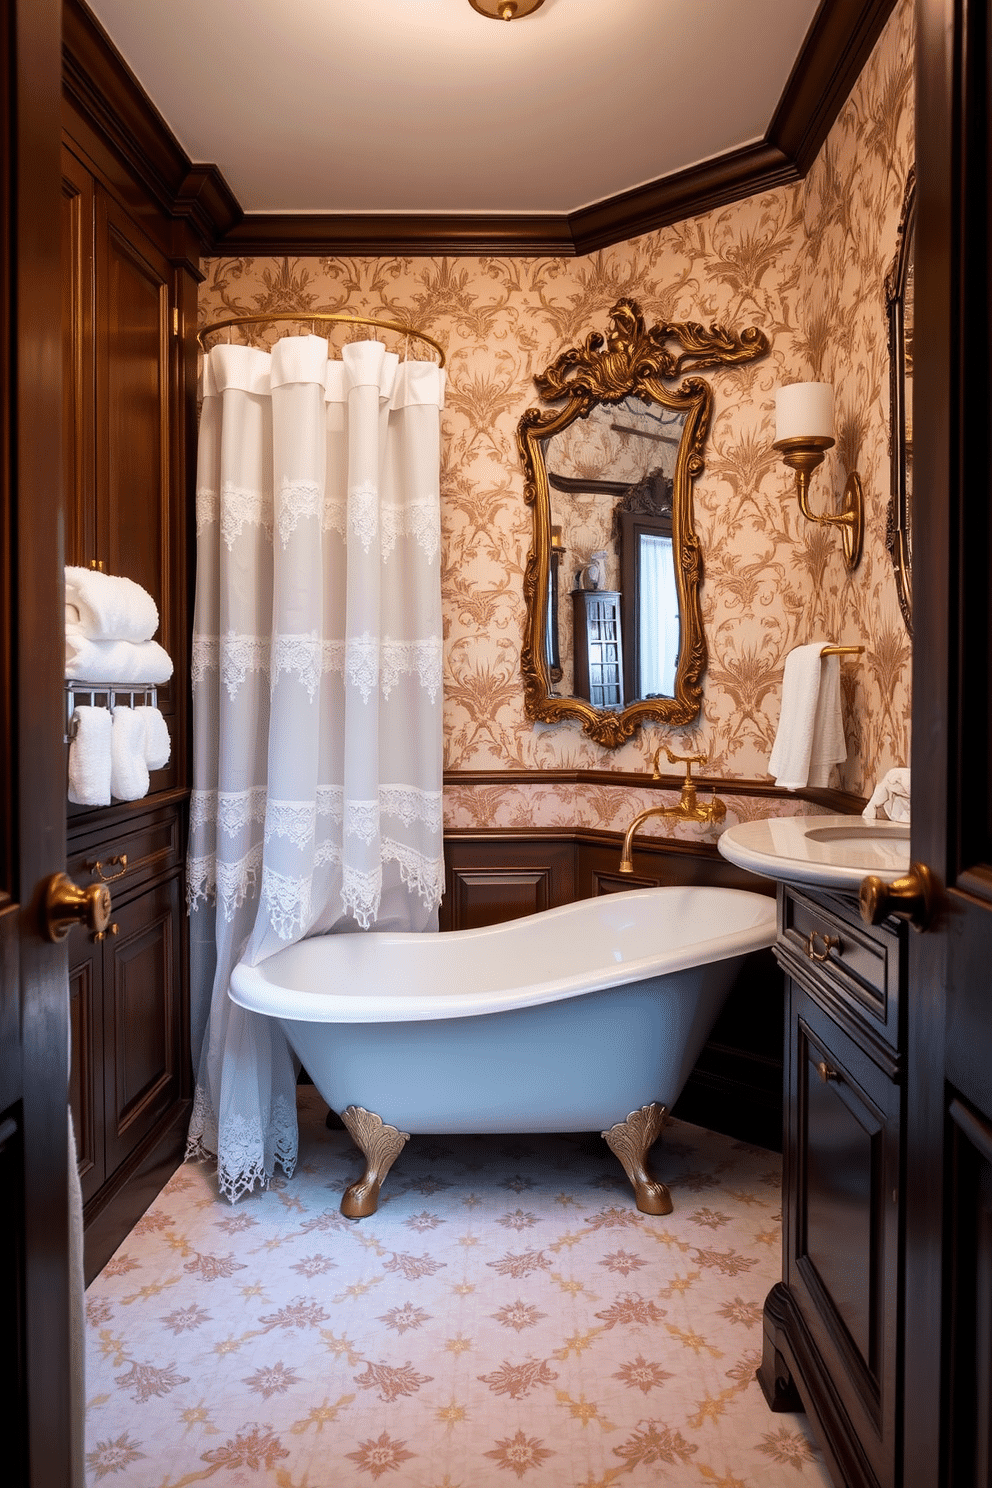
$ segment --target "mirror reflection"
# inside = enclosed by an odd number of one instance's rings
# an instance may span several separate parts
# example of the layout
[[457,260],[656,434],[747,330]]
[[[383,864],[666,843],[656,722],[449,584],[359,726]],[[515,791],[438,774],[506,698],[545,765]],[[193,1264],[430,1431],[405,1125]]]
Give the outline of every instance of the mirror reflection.
[[586,698],[599,707],[619,707],[644,698],[674,698],[681,629],[672,519],[675,469],[685,423],[685,411],[652,405],[635,396],[613,405],[595,404],[589,414],[548,439],[545,448],[551,508],[554,594],[550,596],[548,658],[556,693]]
[[912,561],[913,427],[914,260],[916,212],[915,173],[910,172],[905,194],[896,256],[886,280],[886,293],[889,321],[891,452],[891,492],[887,520],[886,543],[892,559],[900,607],[908,630],[912,635]]
[[525,578],[527,621],[521,663],[528,716],[550,722],[576,717],[590,736],[611,747],[623,743],[647,717],[682,726],[699,714],[706,657],[699,596],[702,568],[692,509],[692,483],[704,468],[703,453],[712,404],[711,389],[698,370],[750,361],[767,351],[768,340],[755,328],[736,336],[721,327],[672,322],[647,328],[637,303],[624,298],[611,310],[609,334],[590,333],[583,344],[563,352],[535,381],[546,407],[525,412],[517,433],[527,478],[525,493],[534,510],[533,540]]

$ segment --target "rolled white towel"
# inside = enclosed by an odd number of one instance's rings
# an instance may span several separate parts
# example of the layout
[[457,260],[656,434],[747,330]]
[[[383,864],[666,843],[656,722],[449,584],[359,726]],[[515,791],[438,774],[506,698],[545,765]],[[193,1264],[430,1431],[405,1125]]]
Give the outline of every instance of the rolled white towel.
[[139,799],[149,792],[149,773],[145,758],[145,721],[136,716],[135,710],[126,706],[117,706],[113,711],[111,754],[111,792],[114,798],[127,801]]
[[146,765],[150,771],[160,769],[168,764],[171,754],[171,741],[167,725],[161,712],[157,707],[139,706],[134,709],[135,716],[142,720],[144,728],[144,754]]
[[870,821],[878,819],[881,814],[892,822],[909,823],[911,818],[910,805],[910,769],[900,767],[888,771],[877,785],[862,814],[864,819]]
[[166,682],[172,676],[173,664],[168,654],[156,641],[148,640],[138,643],[123,640],[111,641],[92,640],[82,635],[66,633],[66,676],[70,679],[105,684],[136,685],[157,685]]
[[70,744],[68,763],[68,798],[71,803],[86,806],[110,805],[111,790],[112,719],[107,709],[93,706],[77,706],[74,711],[75,733]]
[[[139,642],[150,640],[158,627],[159,617],[155,602],[145,589],[130,579],[83,568],[67,566],[65,571],[67,612],[66,617],[67,631],[71,630],[94,640],[124,640]],[[69,605],[79,613],[77,620],[71,617]]]

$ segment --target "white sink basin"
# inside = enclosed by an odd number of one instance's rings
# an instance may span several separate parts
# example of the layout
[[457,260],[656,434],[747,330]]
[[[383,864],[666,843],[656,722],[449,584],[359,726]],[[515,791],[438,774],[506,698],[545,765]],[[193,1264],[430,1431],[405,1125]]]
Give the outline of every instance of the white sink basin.
[[910,827],[885,821],[868,822],[859,817],[818,815],[810,816],[774,817],[732,826],[720,836],[718,844],[722,855],[739,866],[774,879],[828,887],[857,889],[865,875],[873,874],[889,883],[908,872],[910,861]]

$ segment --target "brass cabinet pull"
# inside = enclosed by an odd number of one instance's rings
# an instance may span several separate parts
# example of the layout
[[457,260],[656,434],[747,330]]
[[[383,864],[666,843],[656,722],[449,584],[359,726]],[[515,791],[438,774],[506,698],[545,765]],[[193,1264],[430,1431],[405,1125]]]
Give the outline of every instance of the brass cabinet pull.
[[95,942],[100,942],[104,940],[105,935],[116,936],[119,932],[119,925],[114,921],[107,926],[106,931],[102,930],[98,930],[93,934],[92,939]]
[[[85,863],[84,866],[102,882],[109,883],[121,878],[126,871],[128,862],[127,853],[109,857],[105,866],[99,860],[92,863]],[[119,866],[119,871],[112,874],[104,872],[104,866],[108,867]]]
[[821,1080],[824,1084],[841,1081],[839,1072],[824,1061],[820,1061],[816,1067],[817,1072]]
[[65,938],[73,924],[81,923],[96,934],[103,934],[109,925],[112,909],[110,892],[104,884],[93,884],[81,889],[64,873],[56,873],[46,883],[41,909],[42,927],[47,940],[56,942]]
[[[809,959],[816,962],[822,963],[828,960],[831,949],[840,948],[840,937],[832,936],[813,930],[804,942],[804,948]],[[822,940],[823,946],[822,952],[816,948],[817,940]]]

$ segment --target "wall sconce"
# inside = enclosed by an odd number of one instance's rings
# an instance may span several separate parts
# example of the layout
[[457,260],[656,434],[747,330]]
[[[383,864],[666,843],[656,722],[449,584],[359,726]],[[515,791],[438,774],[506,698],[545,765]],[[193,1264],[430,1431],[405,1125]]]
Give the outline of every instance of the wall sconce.
[[470,5],[479,13],[490,18],[510,21],[531,14],[543,4],[545,0],[469,0]]
[[796,472],[796,484],[801,512],[809,521],[840,526],[846,565],[850,571],[857,567],[862,554],[864,531],[864,505],[862,484],[857,472],[850,472],[845,486],[840,513],[818,515],[810,510],[808,498],[810,474],[822,463],[825,451],[834,445],[833,428],[833,390],[830,384],[812,382],[793,384],[779,388],[776,395],[776,439],[773,447],[781,452],[784,462]]

